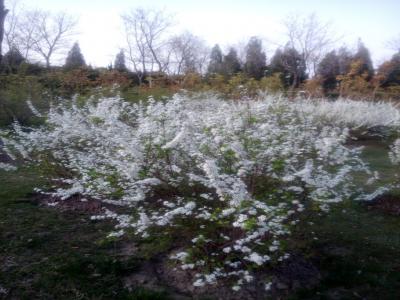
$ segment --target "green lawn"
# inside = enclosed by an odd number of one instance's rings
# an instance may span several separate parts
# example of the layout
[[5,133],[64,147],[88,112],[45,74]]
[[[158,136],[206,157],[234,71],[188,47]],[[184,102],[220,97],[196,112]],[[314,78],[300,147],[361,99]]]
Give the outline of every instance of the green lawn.
[[[297,248],[303,253],[308,254],[322,272],[323,277],[319,286],[312,290],[302,290],[292,299],[400,299],[400,216],[392,216],[376,209],[368,208],[367,203],[350,201],[341,204],[327,215],[321,218],[317,216],[310,216],[303,227],[299,226]],[[389,143],[384,141],[361,142],[359,146],[365,146],[362,157],[372,168],[380,173],[380,179],[370,186],[372,190],[380,185],[393,183],[394,176],[398,171],[395,166],[391,163],[387,154]],[[315,222],[310,226],[308,222]],[[360,180],[359,184],[365,181]],[[314,231],[314,235],[309,234]]]
[[[139,287],[131,292],[124,288],[123,281],[124,277],[139,270],[146,257],[145,253],[130,257],[118,255],[124,241],[113,242],[105,239],[112,226],[106,222],[93,222],[89,220],[89,215],[81,212],[64,211],[39,204],[32,193],[34,187],[46,184],[45,180],[40,178],[38,171],[33,169],[22,169],[16,172],[0,172],[0,298],[9,299],[167,299],[167,293],[146,290]],[[313,289],[301,289],[284,297],[291,299],[399,299],[400,291],[400,216],[388,216],[377,210],[370,210],[365,204],[350,202],[341,204],[328,215],[309,215],[293,236],[295,241],[289,246],[293,251],[312,263],[320,272],[322,281]],[[379,156],[371,149],[370,157],[380,164],[383,158]],[[150,243],[148,245],[150,256],[158,254]]]
[[73,212],[62,212],[53,208],[42,207],[35,201],[31,194],[34,187],[45,183],[34,169],[26,169],[16,172],[0,172],[0,290],[3,290],[0,297],[6,299],[165,299],[162,293],[153,293],[140,289],[130,293],[123,287],[122,277],[140,268],[138,260],[134,258],[119,257],[119,243],[106,241],[105,238],[112,225],[103,222],[95,223],[90,221],[88,214]]
[[298,229],[296,249],[307,255],[321,272],[322,280],[316,288],[311,290],[302,290],[291,299],[400,299],[400,217],[385,215],[379,211],[368,209],[365,204],[350,202],[342,205],[323,218],[311,217],[306,221],[315,223]]

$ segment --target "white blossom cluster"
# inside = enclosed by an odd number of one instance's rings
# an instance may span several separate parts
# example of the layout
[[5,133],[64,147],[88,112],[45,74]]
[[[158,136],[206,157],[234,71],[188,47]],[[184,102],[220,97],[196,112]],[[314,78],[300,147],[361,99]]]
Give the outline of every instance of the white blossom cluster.
[[16,167],[10,164],[0,162],[0,169],[7,171],[13,171],[17,169]]
[[388,102],[356,101],[342,98],[334,101],[307,100],[294,103],[299,109],[305,112],[309,112],[322,119],[327,123],[329,122],[333,124],[347,126],[353,128],[367,128],[383,126],[400,128],[400,110],[395,105]]
[[397,139],[393,144],[391,148],[390,155],[389,153],[391,161],[395,164],[400,164],[400,139]]
[[[82,107],[74,103],[71,107],[61,106],[52,108],[48,114],[46,126],[25,130],[16,124],[13,132],[3,133],[4,148],[12,155],[39,160],[46,159],[69,170],[72,177],[62,179],[63,185],[52,192],[63,201],[77,193],[128,208],[129,213],[119,214],[110,210],[99,216],[93,216],[94,221],[110,217],[117,222],[116,229],[110,236],[118,237],[130,230],[143,237],[173,229],[188,238],[187,249],[170,257],[178,262],[183,270],[196,269],[194,287],[214,284],[220,279],[233,280],[233,290],[239,290],[242,285],[254,279],[250,270],[268,265],[272,261],[282,261],[291,255],[284,250],[283,243],[299,220],[301,213],[316,206],[328,211],[330,204],[352,197],[355,191],[352,177],[355,172],[369,172],[359,155],[362,149],[346,146],[349,135],[348,126],[355,126],[351,115],[364,109],[367,104],[346,102],[338,103],[304,101],[295,103],[269,96],[260,101],[227,102],[214,97],[189,98],[184,95],[177,95],[165,102],[151,100],[146,104],[128,104],[117,97],[90,101]],[[329,122],[332,115],[342,116],[341,121]],[[398,110],[389,117],[398,123]],[[364,119],[356,119],[360,126],[369,123]],[[399,154],[398,142],[392,152]],[[374,125],[379,121],[374,119],[368,125]],[[378,109],[387,109],[383,104]]]

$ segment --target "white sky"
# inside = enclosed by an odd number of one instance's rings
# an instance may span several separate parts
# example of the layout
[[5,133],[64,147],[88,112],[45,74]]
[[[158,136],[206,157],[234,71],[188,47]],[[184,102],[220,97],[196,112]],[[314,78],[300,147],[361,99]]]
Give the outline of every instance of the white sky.
[[78,34],[76,38],[80,45],[83,53],[88,64],[95,66],[106,66],[113,61],[120,48],[124,46],[124,38],[120,15],[131,8],[144,7],[164,9],[169,13],[174,14],[176,25],[171,33],[177,33],[187,30],[203,38],[211,46],[217,42],[224,48],[230,45],[245,41],[250,37],[255,35],[265,39],[264,45],[270,59],[278,44],[284,44],[285,40],[282,20],[292,13],[299,13],[308,14],[315,12],[322,22],[332,22],[332,27],[337,36],[344,36],[338,45],[346,44],[351,48],[355,46],[359,36],[370,50],[375,64],[379,64],[385,59],[389,58],[395,52],[387,48],[386,42],[400,33],[400,0],[332,0],[326,1],[308,0],[232,0],[228,1],[206,0],[197,1],[183,0],[112,0],[20,0],[26,7],[37,8],[54,11],[65,11],[79,17]]

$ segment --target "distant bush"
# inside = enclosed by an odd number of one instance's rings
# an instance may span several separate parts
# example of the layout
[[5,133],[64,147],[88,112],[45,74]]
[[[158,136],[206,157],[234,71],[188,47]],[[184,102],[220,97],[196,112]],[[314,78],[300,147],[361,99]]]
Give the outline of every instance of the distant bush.
[[38,109],[47,111],[52,100],[51,95],[47,93],[43,86],[38,81],[37,77],[31,76],[9,75],[0,75],[0,126],[6,126],[11,124],[16,121],[23,125],[33,125],[42,123],[44,121],[35,116],[27,104],[27,101],[31,101]]

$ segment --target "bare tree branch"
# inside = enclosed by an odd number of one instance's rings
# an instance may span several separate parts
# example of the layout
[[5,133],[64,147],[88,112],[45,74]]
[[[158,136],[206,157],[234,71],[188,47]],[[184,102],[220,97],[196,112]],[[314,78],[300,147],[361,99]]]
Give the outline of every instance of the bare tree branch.
[[4,27],[4,39],[6,48],[8,51],[13,48],[17,48],[18,46],[18,27],[20,19],[20,13],[18,9],[18,4],[19,0],[14,0],[9,2],[9,12],[5,20]]
[[128,57],[136,72],[146,73],[148,71],[154,71],[154,66],[157,66],[157,72],[164,72],[168,70],[170,54],[166,46],[168,41],[165,37],[168,30],[172,25],[171,18],[161,11],[151,10],[146,10],[142,8],[138,8],[126,14],[122,15],[122,19],[124,24],[127,46]]
[[204,64],[206,59],[209,54],[209,49],[205,45],[204,41],[189,32],[186,32],[179,35],[172,37],[169,44],[171,56],[170,57],[170,66],[169,70],[173,73],[179,75],[185,74],[191,72],[202,73]]
[[47,67],[49,68],[53,54],[63,49],[68,49],[71,36],[75,34],[73,31],[77,23],[76,19],[75,19],[63,12],[56,14],[52,14],[45,11],[37,10],[29,14],[28,19],[31,25],[34,28],[32,36],[33,44],[33,50],[41,56],[45,61]]
[[32,20],[34,20],[38,11],[32,10],[27,10],[20,6],[20,0],[14,0],[10,2],[10,11],[5,21],[5,39],[6,49],[9,51],[13,49],[17,50],[26,60],[30,58],[30,54],[34,44],[35,26],[32,26]]
[[396,37],[395,37],[386,43],[387,47],[392,50],[400,52],[400,34]]
[[286,29],[286,33],[289,40],[290,46],[297,50],[302,56],[306,64],[307,71],[311,75],[315,74],[316,67],[324,54],[330,50],[330,49],[339,39],[334,36],[331,29],[331,23],[321,23],[318,19],[315,13],[308,16],[303,16],[296,14],[288,16],[283,22]]

